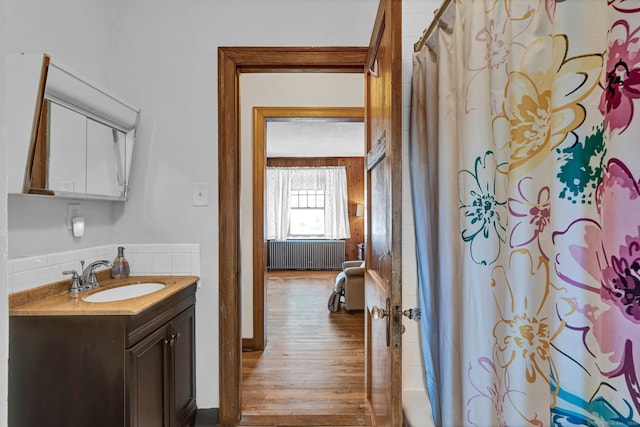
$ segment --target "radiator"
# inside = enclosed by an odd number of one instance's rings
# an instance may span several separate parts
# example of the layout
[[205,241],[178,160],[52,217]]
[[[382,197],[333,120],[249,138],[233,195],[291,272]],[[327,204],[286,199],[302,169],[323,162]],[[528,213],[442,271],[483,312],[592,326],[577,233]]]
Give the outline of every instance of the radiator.
[[293,239],[291,240],[269,240],[269,270],[341,270],[345,257],[345,242],[342,240],[318,240],[314,239],[304,240]]

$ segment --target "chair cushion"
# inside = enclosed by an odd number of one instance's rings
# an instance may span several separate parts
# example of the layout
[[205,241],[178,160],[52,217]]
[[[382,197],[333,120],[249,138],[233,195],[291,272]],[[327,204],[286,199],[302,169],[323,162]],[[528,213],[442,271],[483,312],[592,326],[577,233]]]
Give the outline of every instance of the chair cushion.
[[339,311],[340,305],[340,294],[335,292],[332,292],[328,300],[327,306],[329,311],[331,312],[335,312]]
[[344,289],[344,284],[346,276],[345,272],[341,272],[336,276],[336,280],[335,283],[333,287],[333,292],[343,293]]
[[340,299],[344,292],[344,285],[346,274],[343,272],[338,273],[338,274],[327,304],[328,310],[332,312],[336,312],[339,311],[340,305]]

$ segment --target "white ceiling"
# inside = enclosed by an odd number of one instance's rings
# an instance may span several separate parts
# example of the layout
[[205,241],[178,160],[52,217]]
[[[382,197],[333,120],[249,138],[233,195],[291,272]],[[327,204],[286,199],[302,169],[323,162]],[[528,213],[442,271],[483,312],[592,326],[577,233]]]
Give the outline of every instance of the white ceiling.
[[364,122],[338,122],[296,119],[295,121],[268,121],[266,134],[267,146],[267,157],[353,157],[364,156]]

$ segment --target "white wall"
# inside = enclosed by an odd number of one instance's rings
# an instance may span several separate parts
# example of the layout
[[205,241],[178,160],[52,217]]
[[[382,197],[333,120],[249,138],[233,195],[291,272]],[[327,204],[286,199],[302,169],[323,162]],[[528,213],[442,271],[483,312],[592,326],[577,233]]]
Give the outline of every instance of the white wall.
[[[57,0],[53,2],[41,0],[1,0],[6,12],[2,16],[11,17],[5,20],[6,44],[7,52],[47,53],[69,67],[117,93],[118,89],[113,87],[112,64],[115,29],[112,22],[112,6],[110,0]],[[67,202],[44,197],[22,197],[10,196],[8,205],[9,213],[9,255],[11,259],[99,245],[113,242],[115,218],[113,212],[114,206],[111,202],[83,201],[82,206],[87,223],[86,235],[81,239],[74,239],[65,227]],[[7,144],[16,144],[15,140]]]
[[[7,214],[7,183],[6,144],[6,111],[4,101],[6,93],[4,60],[6,48],[6,32],[0,30],[0,282],[0,425],[7,425],[7,419],[8,347],[8,303],[7,266],[7,253],[8,249],[7,238],[8,233]],[[0,1],[0,28],[4,29],[6,24],[4,3]]]
[[[130,196],[127,204],[83,201],[82,205],[87,223],[85,237],[76,241],[64,227],[66,201],[31,197],[10,197],[9,202],[9,253],[12,258],[78,249],[123,241],[139,243],[199,243],[201,250],[201,287],[197,294],[198,361],[206,361],[198,364],[198,407],[218,407],[218,280],[217,77],[217,46],[363,46],[368,44],[378,2],[361,0],[272,0],[236,0],[232,2],[219,0],[55,0],[0,0],[4,7],[9,51],[46,52],[143,109],[134,156]],[[192,207],[192,185],[195,181],[206,183],[209,189],[209,206]],[[6,306],[6,297],[0,296]],[[6,342],[6,329],[2,336]]]
[[110,66],[113,54],[114,30],[111,19],[112,9],[110,0],[58,0],[54,1],[36,0],[3,0],[5,7],[5,29],[7,36],[7,52],[48,53],[69,67],[86,76],[90,76],[93,81],[110,86],[111,68]]
[[240,80],[241,138],[241,191],[240,210],[242,214],[241,223],[241,242],[242,258],[241,262],[242,334],[243,338],[253,338],[253,276],[252,240],[253,236],[253,199],[253,147],[253,106],[282,106],[351,107],[364,107],[364,74],[348,74],[276,73],[243,73]]
[[[200,243],[202,257],[201,268],[201,287],[198,291],[198,328],[208,333],[208,339],[198,334],[198,352],[211,363],[198,365],[198,376],[204,378],[204,389],[198,387],[198,406],[203,407],[218,407],[218,231],[217,122],[217,46],[268,46],[291,45],[311,46],[348,45],[367,45],[376,12],[376,3],[360,0],[338,0],[318,1],[284,0],[265,2],[261,0],[238,0],[231,2],[204,0],[171,1],[167,0],[138,0],[134,2],[120,0],[115,25],[123,32],[116,45],[118,56],[117,63],[123,66],[117,71],[119,86],[131,101],[143,109],[131,179],[131,194],[115,233],[118,238],[141,242],[160,240],[164,242],[180,241]],[[210,204],[206,207],[192,207],[192,185],[195,181],[208,184]]]

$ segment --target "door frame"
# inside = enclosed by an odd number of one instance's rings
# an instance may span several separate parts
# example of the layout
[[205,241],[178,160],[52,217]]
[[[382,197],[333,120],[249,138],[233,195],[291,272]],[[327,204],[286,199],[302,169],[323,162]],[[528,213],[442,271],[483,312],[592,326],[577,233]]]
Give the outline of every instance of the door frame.
[[241,280],[240,209],[240,109],[239,82],[241,73],[258,72],[320,72],[365,73],[368,47],[218,47],[218,171],[219,193],[218,201],[219,227],[218,233],[219,279],[219,426],[237,426],[241,420],[241,390],[242,378],[241,361],[242,351],[240,278]]
[[[265,184],[267,160],[267,122],[272,121],[285,121],[301,119],[311,119],[326,122],[364,122],[364,107],[316,107],[268,106],[266,107],[253,107],[253,254],[253,319],[252,338],[242,338],[242,348],[256,351],[265,350],[267,337],[266,316],[265,272],[268,264],[267,259],[268,255],[264,216],[265,206],[264,188]],[[362,140],[363,147],[366,142]]]

